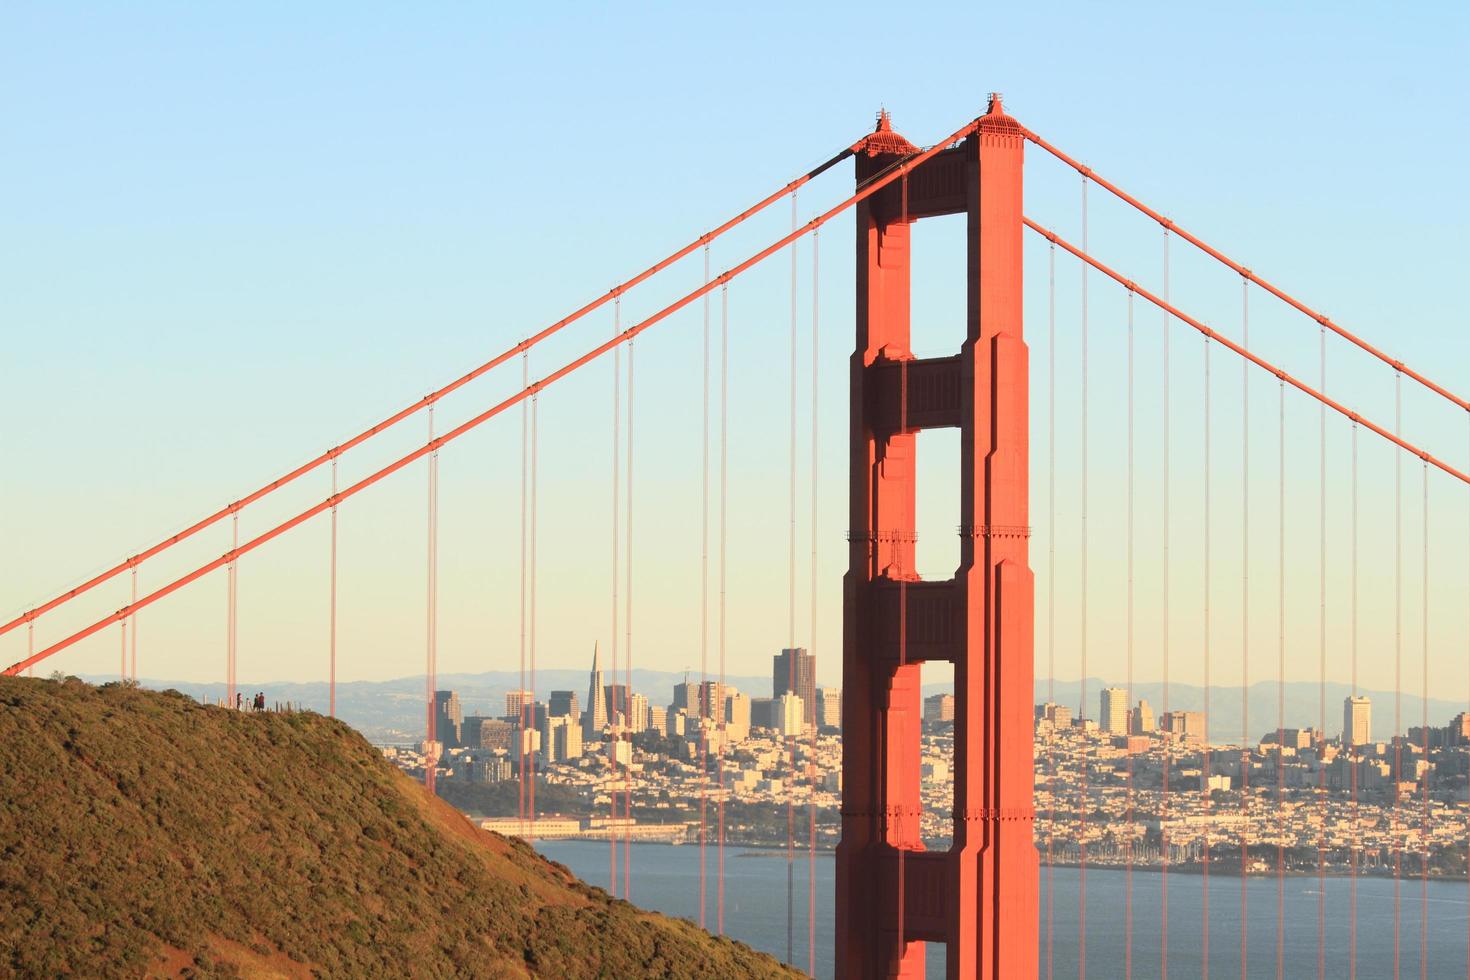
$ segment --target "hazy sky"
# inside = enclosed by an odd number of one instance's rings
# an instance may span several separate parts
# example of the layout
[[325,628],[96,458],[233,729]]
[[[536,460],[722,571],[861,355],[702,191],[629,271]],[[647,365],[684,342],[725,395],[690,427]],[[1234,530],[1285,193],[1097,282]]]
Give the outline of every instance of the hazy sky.
[[[0,12],[0,319],[6,343],[0,398],[0,608],[8,617],[244,493],[513,344],[855,140],[884,105],[913,142],[930,143],[979,113],[993,88],[1022,121],[1268,277],[1463,394],[1470,386],[1463,298],[1468,13],[1463,5],[1423,4],[1390,12],[1352,4],[911,6],[899,17],[869,5],[370,5],[8,4]],[[787,641],[787,394],[790,264],[783,255],[731,287],[729,670],[760,674]],[[641,667],[700,668],[700,307],[648,332],[637,348],[633,654]],[[547,666],[579,666],[610,633],[609,364],[596,364],[541,400],[538,657]],[[440,670],[506,669],[517,664],[520,424],[515,413],[446,449],[441,459]],[[1267,374],[1250,382],[1250,560],[1241,555],[1241,364],[1219,350],[1212,356],[1210,661],[1215,684],[1240,682],[1243,567],[1250,576],[1250,679],[1274,678],[1278,660],[1277,388]],[[846,360],[852,337],[851,221],[834,221],[822,237],[817,631],[808,624],[811,245],[800,247],[800,488],[796,642],[816,647],[823,681],[838,680],[845,512]],[[420,465],[342,507],[339,677],[385,679],[423,668],[425,476]],[[1125,671],[1125,298],[1094,275],[1089,286],[1089,673],[1121,680]],[[325,676],[327,524],[321,519],[241,562],[241,679]],[[1204,677],[1203,346],[1174,326],[1172,659],[1177,680]],[[1057,259],[1056,674],[1075,678],[1080,667],[1080,271]],[[1140,303],[1136,318],[1136,676],[1160,676],[1160,316]],[[1318,415],[1296,396],[1288,401],[1285,659],[1290,677],[1318,676]],[[1395,662],[1393,456],[1369,434],[1361,437],[1359,662],[1365,686],[1392,686]],[[1466,689],[1466,490],[1432,478],[1429,659],[1436,688]],[[141,622],[140,671],[150,677],[217,679],[224,660],[224,578],[217,574],[147,611]],[[1033,564],[1038,574],[1038,665],[1047,668],[1047,248],[1028,239],[1027,312],[1033,363]],[[942,354],[961,339],[960,226],[951,218],[916,231],[915,347]],[[1328,423],[1328,658],[1334,679],[1351,679],[1349,426]],[[922,437],[921,571],[939,578],[953,570],[957,442],[942,432]],[[1095,252],[1147,285],[1160,283],[1160,233],[1093,189],[1089,233]],[[1403,677],[1418,689],[1423,652],[1421,467],[1403,464]],[[1241,329],[1239,280],[1176,247],[1172,295],[1232,336]],[[1251,291],[1252,344],[1307,377],[1319,371],[1314,324]],[[1080,234],[1079,178],[1030,149],[1027,212],[1073,238]],[[1332,341],[1328,388],[1385,424],[1393,420],[1393,376]],[[1405,387],[1404,430],[1459,465],[1468,463],[1466,420]],[[712,253],[717,272],[779,235],[792,220],[784,204]],[[243,537],[316,501],[329,489],[325,470],[240,522]],[[441,406],[441,429],[498,400],[520,377],[514,365]],[[587,348],[613,328],[609,309],[534,354],[533,372]],[[225,524],[141,575],[147,587],[224,551]],[[41,643],[125,602],[126,576],[68,615],[42,621]],[[697,259],[624,305],[626,323],[700,281]],[[343,483],[423,441],[418,418],[342,470]],[[115,670],[115,629],[57,658],[69,672]],[[846,165],[800,197],[801,220],[851,188]],[[24,655],[21,630],[0,640],[0,661]]]

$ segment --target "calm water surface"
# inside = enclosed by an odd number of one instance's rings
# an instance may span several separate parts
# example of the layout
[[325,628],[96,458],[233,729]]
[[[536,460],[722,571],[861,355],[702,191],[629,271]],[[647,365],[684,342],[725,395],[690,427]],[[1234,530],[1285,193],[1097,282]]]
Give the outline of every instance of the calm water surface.
[[[1283,884],[1283,975],[1292,980],[1318,977],[1318,907],[1324,903],[1326,977],[1348,977],[1351,881],[1327,878],[1325,892],[1316,878],[1288,877]],[[1464,883],[1430,882],[1425,902],[1417,878],[1401,884],[1400,967],[1403,978],[1419,978],[1421,921],[1426,924],[1428,978],[1466,977],[1470,925],[1470,891]],[[725,929],[729,935],[784,960],[787,948],[787,867],[785,852],[727,847]],[[633,845],[633,902],[642,906],[697,921],[699,894],[699,850],[697,846]],[[1126,872],[1093,867],[1086,872],[1087,976],[1112,979],[1125,976],[1124,912],[1128,893]],[[1360,879],[1357,888],[1357,977],[1366,980],[1394,977],[1394,882],[1390,879]],[[1175,873],[1168,877],[1170,977],[1192,978],[1202,976],[1204,882],[1200,876]],[[1247,978],[1273,980],[1277,974],[1277,883],[1273,877],[1247,879]],[[1240,978],[1240,880],[1216,875],[1210,879],[1210,974],[1222,978]],[[1136,871],[1132,877],[1133,941],[1131,977],[1142,980],[1160,979],[1161,875]],[[1057,867],[1051,872],[1052,912],[1051,967],[1056,978],[1077,978],[1079,954],[1079,872]],[[830,853],[817,854],[816,976],[832,978],[834,860]],[[608,886],[608,844],[595,842],[544,841],[537,848],[595,886]],[[805,853],[798,853],[793,875],[795,908],[792,942],[795,964],[805,969],[808,959],[806,908],[808,869]],[[1048,977],[1045,916],[1048,900],[1047,871],[1042,871],[1041,977]],[[707,924],[715,927],[714,848],[708,849]],[[943,947],[930,947],[928,977],[943,977]]]

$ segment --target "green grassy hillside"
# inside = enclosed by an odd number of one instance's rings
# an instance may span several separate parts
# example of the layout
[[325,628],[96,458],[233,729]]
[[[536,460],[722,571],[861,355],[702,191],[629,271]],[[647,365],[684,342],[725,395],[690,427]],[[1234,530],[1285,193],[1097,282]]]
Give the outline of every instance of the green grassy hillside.
[[555,977],[792,977],[772,958],[673,919],[639,910],[577,880],[521,843],[481,831],[385,762],[369,744],[345,725],[314,714],[243,714],[198,704],[179,694],[36,679],[0,679],[0,975]]

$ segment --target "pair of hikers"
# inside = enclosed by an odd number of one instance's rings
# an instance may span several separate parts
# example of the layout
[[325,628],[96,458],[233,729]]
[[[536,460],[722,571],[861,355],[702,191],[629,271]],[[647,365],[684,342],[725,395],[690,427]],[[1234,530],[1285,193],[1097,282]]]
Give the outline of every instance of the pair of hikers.
[[[265,697],[263,692],[257,692],[252,699],[250,710],[259,711],[265,710]],[[243,693],[237,691],[235,708],[238,710],[245,710],[243,700]]]

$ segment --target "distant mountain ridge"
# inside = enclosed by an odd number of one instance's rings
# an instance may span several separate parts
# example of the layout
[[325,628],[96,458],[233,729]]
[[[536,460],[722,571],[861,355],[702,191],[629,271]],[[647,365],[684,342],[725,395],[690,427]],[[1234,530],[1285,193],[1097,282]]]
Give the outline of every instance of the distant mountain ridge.
[[250,713],[203,706],[186,697],[123,686],[9,677],[0,681],[0,976],[381,977],[796,977],[772,958],[678,920],[642,911],[576,879],[520,842],[478,830],[447,803],[428,794],[343,723],[311,713]]

